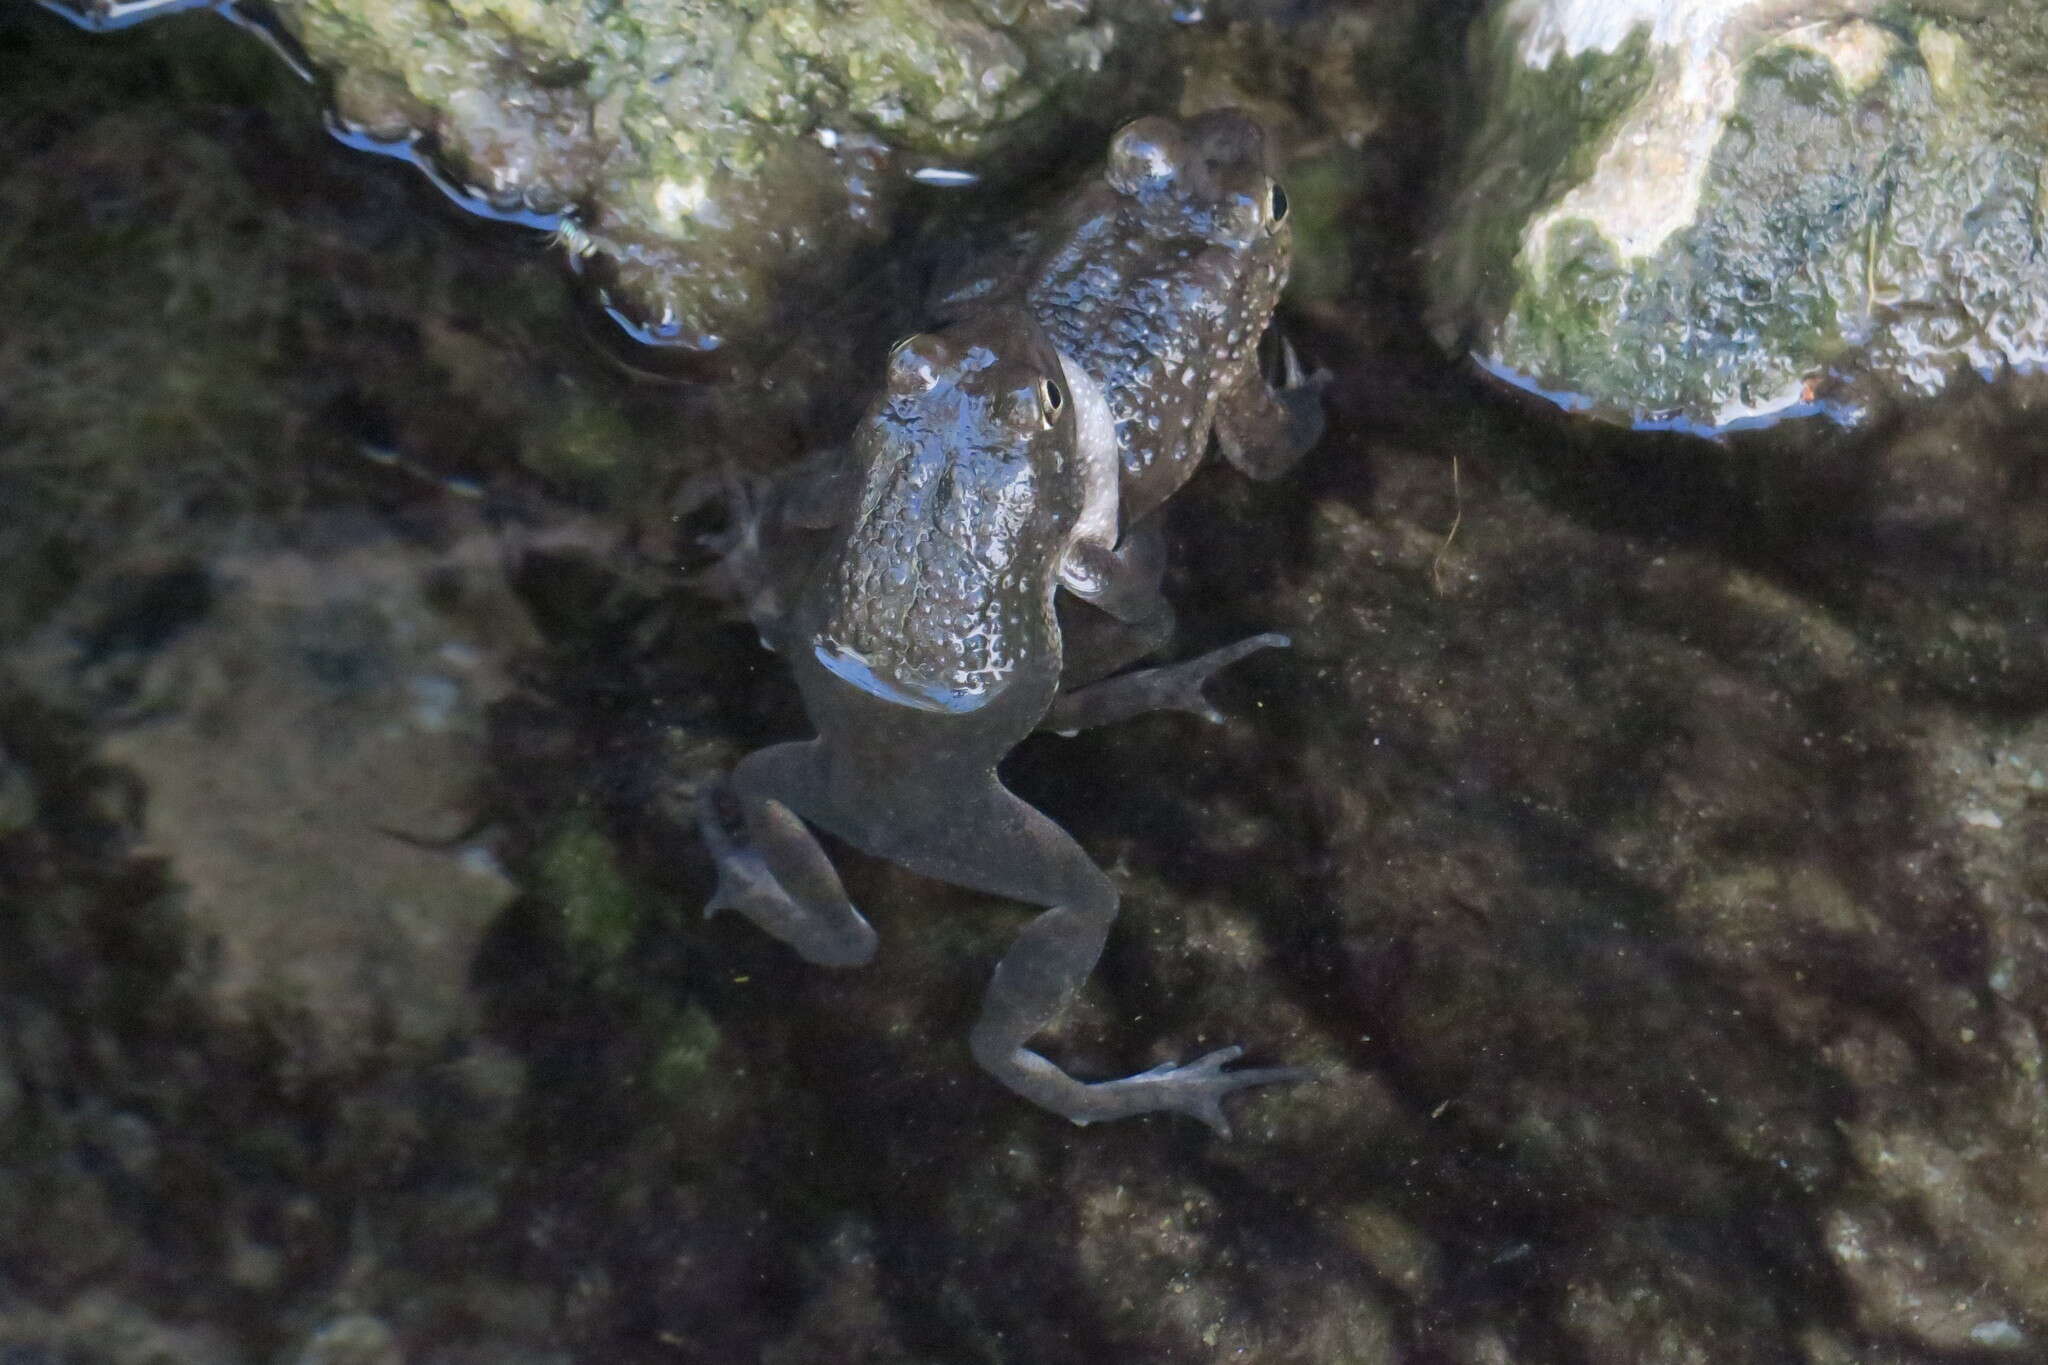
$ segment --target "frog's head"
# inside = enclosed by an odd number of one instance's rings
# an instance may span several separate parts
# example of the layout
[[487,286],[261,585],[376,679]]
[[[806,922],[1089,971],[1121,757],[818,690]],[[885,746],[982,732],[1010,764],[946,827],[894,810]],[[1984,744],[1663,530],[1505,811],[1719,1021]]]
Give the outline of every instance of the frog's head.
[[948,451],[951,459],[989,470],[1011,464],[1022,478],[1056,489],[1066,475],[1077,440],[1076,411],[1058,355],[1037,322],[1022,307],[994,307],[980,311],[943,330],[904,337],[889,353],[885,394],[868,419],[878,432],[915,447]]
[[1237,250],[1270,244],[1284,252],[1291,232],[1286,193],[1272,173],[1263,130],[1252,118],[1237,109],[1218,109],[1181,121],[1155,116],[1141,118],[1123,127],[1112,140],[1105,173],[1106,181],[1131,203],[1150,231],[1164,237],[1195,237]]
[[1089,483],[1076,455],[1078,405],[1043,330],[1020,305],[998,305],[973,314],[941,331],[906,337],[890,353],[884,389],[854,434],[855,449],[864,469],[860,507],[820,586],[825,606],[813,651],[822,667],[868,693],[911,708],[964,715],[988,704],[1055,639],[1050,604],[1061,560],[1087,510]]

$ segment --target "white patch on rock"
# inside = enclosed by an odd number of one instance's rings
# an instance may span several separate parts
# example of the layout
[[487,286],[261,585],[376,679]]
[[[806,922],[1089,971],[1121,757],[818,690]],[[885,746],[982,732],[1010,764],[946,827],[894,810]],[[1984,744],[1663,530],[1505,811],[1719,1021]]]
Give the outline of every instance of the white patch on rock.
[[1916,36],[1916,44],[1936,96],[1944,100],[1952,97],[1955,91],[1958,67],[1963,54],[1963,41],[1953,32],[1932,22],[1922,25]]
[[1522,269],[1527,279],[1543,279],[1552,228],[1575,218],[1592,224],[1627,262],[1649,258],[1674,234],[1694,222],[1712,153],[1739,95],[1741,69],[1759,50],[1793,41],[1835,62],[1849,88],[1859,88],[1880,74],[1896,43],[1891,34],[1857,17],[1872,8],[1870,0],[1826,0],[1804,5],[1778,0],[1509,0],[1502,11],[1511,30],[1519,30],[1517,52],[1528,66],[1545,69],[1560,56],[1617,51],[1633,32],[1647,29],[1653,71],[1646,91],[1613,130],[1589,177],[1527,223],[1521,244]]
[[671,180],[661,182],[655,191],[655,206],[664,223],[671,227],[679,226],[685,219],[696,216],[703,210],[709,199],[708,187],[700,177],[684,183]]
[[1835,67],[1845,88],[1853,93],[1865,90],[1882,76],[1901,45],[1894,33],[1878,25],[1857,18],[1843,22],[1808,24],[1787,31],[1780,40],[1783,44],[1803,47],[1825,58]]
[[1639,28],[1648,27],[1651,46],[1661,48],[1684,48],[1695,61],[1720,46],[1724,30],[1751,9],[1785,7],[1770,0],[1509,0],[1503,11],[1508,24],[1521,27],[1519,49],[1527,65],[1546,68],[1558,55],[1576,56],[1588,51],[1614,52]]

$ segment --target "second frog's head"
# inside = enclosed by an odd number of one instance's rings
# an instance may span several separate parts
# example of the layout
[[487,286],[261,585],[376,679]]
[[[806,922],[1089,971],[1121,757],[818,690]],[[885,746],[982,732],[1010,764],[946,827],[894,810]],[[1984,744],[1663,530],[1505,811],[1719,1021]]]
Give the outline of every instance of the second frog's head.
[[1263,128],[1244,112],[1228,108],[1209,111],[1184,121],[1151,115],[1126,125],[1113,137],[1105,169],[1106,181],[1155,235],[1193,237],[1238,250],[1270,242],[1284,251],[1290,232],[1287,193],[1274,174]]

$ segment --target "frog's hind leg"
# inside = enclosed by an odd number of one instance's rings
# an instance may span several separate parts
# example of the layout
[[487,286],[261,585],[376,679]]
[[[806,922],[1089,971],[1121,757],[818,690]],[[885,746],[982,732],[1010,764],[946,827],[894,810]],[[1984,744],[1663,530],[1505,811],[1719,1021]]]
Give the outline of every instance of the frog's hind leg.
[[699,827],[717,865],[718,884],[704,911],[708,916],[726,908],[738,911],[771,935],[791,945],[806,961],[825,966],[855,966],[870,960],[876,947],[876,933],[848,899],[838,875],[799,813],[818,810],[823,794],[822,747],[814,742],[783,744],[759,751],[744,759],[727,782],[709,786],[699,797]]
[[914,870],[976,889],[1049,907],[1023,929],[996,969],[970,1040],[973,1054],[983,1068],[1023,1097],[1080,1124],[1158,1111],[1186,1112],[1228,1135],[1220,1100],[1229,1092],[1250,1086],[1304,1077],[1291,1067],[1224,1071],[1243,1050],[1227,1047],[1185,1064],[1167,1064],[1128,1078],[1094,1083],[1079,1081],[1025,1045],[1073,999],[1096,965],[1119,906],[1115,885],[1073,840],[1051,820],[1005,790],[991,775],[978,794],[951,802],[946,835],[889,853]]

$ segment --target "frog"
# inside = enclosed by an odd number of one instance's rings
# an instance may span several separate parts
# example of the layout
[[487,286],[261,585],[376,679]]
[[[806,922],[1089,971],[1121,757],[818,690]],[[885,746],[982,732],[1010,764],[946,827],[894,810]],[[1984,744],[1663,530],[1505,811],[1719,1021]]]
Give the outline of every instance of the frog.
[[1102,953],[1120,904],[1116,884],[1068,832],[1002,785],[997,764],[1035,730],[1075,731],[1155,710],[1212,711],[1201,689],[1214,672],[1285,639],[1259,635],[1180,663],[1125,673],[1065,691],[1055,594],[1084,579],[1083,559],[1115,543],[1119,491],[1112,419],[1098,384],[1056,348],[1026,309],[996,305],[898,343],[849,447],[856,497],[820,500],[801,483],[762,542],[811,547],[765,570],[784,582],[747,599],[765,644],[788,660],[816,737],[759,748],[699,795],[697,820],[717,873],[706,916],[735,911],[819,966],[845,968],[870,961],[878,940],[810,826],[920,875],[1040,907],[999,960],[968,1041],[977,1064],[1017,1094],[1080,1125],[1158,1111],[1187,1114],[1228,1135],[1222,1099],[1240,1089],[1303,1078],[1293,1067],[1230,1067],[1243,1053],[1236,1045],[1118,1079],[1081,1081],[1029,1045],[1076,997]]
[[1218,108],[1183,119],[1154,115],[1128,122],[1113,135],[1104,163],[1039,221],[1027,222],[963,279],[940,282],[933,305],[939,316],[1004,296],[1018,297],[1053,339],[1103,390],[1114,422],[1119,463],[1121,535],[1110,553],[1128,573],[1098,562],[1094,585],[1076,594],[1141,632],[1140,656],[1171,637],[1173,617],[1157,586],[1164,560],[1157,510],[1183,487],[1215,445],[1232,465],[1253,479],[1270,480],[1290,470],[1322,436],[1324,372],[1305,374],[1291,344],[1281,339],[1279,384],[1270,381],[1259,356],[1292,264],[1290,205],[1259,121],[1237,108]]

